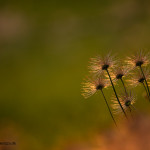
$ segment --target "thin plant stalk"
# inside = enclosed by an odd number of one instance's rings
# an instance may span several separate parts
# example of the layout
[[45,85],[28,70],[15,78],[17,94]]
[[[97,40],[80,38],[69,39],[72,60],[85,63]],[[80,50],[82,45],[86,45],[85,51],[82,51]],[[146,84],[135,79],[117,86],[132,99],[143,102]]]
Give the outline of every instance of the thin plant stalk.
[[150,96],[150,92],[148,84],[144,73],[141,65],[139,66],[144,78],[148,92],[149,98]]
[[108,108],[110,114],[114,122],[114,123],[118,129],[118,127],[117,124],[110,109],[109,105],[104,94],[103,90],[101,88],[101,91],[105,101]]
[[[124,88],[126,96],[127,95],[128,95],[126,87],[122,78],[120,79]],[[133,115],[132,114],[132,110],[129,105],[129,109],[132,119],[134,119]],[[131,106],[132,106],[132,105],[131,104]],[[135,109],[135,108],[134,107],[134,109]]]
[[149,100],[150,102],[150,99],[149,94],[145,85],[144,82],[142,83],[146,92],[147,96],[147,97]]
[[123,79],[122,78],[120,79],[124,88],[126,95],[128,95],[127,90],[124,83]]
[[131,105],[134,110],[137,111],[135,107],[132,105]]
[[134,119],[134,118],[132,114],[132,110],[129,105],[129,109],[132,119]]
[[124,110],[120,102],[116,91],[113,83],[110,75],[108,69],[106,69],[108,75],[112,85],[115,95],[120,106],[126,118],[128,119],[128,118],[125,111]]

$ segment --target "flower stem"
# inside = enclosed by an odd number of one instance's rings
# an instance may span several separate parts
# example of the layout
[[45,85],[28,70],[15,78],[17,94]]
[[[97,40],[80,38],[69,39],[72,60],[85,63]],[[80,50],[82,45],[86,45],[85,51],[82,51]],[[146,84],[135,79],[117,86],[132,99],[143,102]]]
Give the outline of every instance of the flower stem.
[[134,119],[132,114],[132,110],[129,105],[129,109],[132,119]]
[[150,96],[150,92],[148,84],[144,73],[141,65],[139,66],[144,78],[148,92],[149,98]]
[[127,116],[120,102],[116,91],[113,83],[110,75],[108,69],[106,69],[108,75],[112,85],[115,95],[120,106],[124,114],[127,119],[128,120]]
[[134,110],[137,111],[135,107],[132,105],[131,105]]
[[142,83],[146,92],[147,96],[147,97],[149,100],[150,102],[150,99],[149,94],[145,85],[144,82]]
[[124,83],[123,79],[122,78],[120,79],[124,88],[126,95],[128,95],[127,90]]
[[109,111],[111,116],[113,120],[115,125],[117,126],[115,127],[118,127],[116,122],[111,111],[108,103],[102,89],[101,90],[101,91],[105,101]]

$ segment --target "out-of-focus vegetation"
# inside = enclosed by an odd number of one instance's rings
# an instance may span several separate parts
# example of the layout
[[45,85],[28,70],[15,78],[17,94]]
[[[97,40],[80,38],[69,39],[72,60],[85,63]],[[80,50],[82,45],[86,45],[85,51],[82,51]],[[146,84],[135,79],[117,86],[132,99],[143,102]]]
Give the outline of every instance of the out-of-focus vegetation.
[[[0,3],[0,91],[0,133],[1,131],[0,139],[7,140],[13,140],[17,142],[17,147],[22,150],[29,149],[35,150],[50,149],[61,143],[71,143],[75,141],[87,140],[93,134],[103,130],[112,124],[112,121],[102,96],[98,94],[86,100],[80,95],[81,83],[83,78],[87,73],[87,67],[89,59],[97,54],[103,54],[111,50],[121,58],[136,50],[143,49],[150,49],[150,2],[141,0],[111,1],[63,1],[59,0],[53,1],[43,1],[21,0],[20,2],[16,0],[2,0]],[[142,93],[138,96],[136,105],[143,110],[147,107],[147,102],[142,99]],[[110,98],[112,94],[112,90],[110,87],[107,92],[107,97]],[[140,87],[135,90],[140,90]]]

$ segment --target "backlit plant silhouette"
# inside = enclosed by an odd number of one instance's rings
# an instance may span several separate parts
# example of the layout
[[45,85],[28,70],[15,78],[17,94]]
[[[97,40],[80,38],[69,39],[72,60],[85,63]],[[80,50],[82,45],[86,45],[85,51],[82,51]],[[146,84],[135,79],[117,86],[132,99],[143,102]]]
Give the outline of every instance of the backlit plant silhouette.
[[[119,113],[123,113],[127,120],[128,120],[129,116],[128,112],[130,112],[130,114],[133,118],[131,110],[136,108],[133,105],[136,101],[135,95],[133,93],[131,89],[129,92],[128,88],[133,88],[139,84],[143,86],[149,100],[150,102],[150,98],[149,81],[150,76],[148,68],[144,68],[149,64],[149,55],[142,51],[140,51],[130,57],[128,56],[125,60],[121,61],[117,61],[117,60],[114,56],[109,53],[105,57],[99,56],[94,57],[96,58],[91,58],[90,64],[89,67],[89,71],[91,78],[85,78],[85,79],[82,84],[82,95],[86,98],[88,98],[98,91],[101,91],[102,94],[107,106],[111,116],[116,126],[118,126],[117,125],[110,107],[111,105],[113,109]],[[109,106],[107,99],[106,101],[106,97],[104,94],[103,90],[107,88],[110,85],[113,89],[115,96],[112,96],[111,99],[112,104]],[[117,92],[115,85],[120,81],[122,85]],[[121,89],[124,89],[122,94],[119,94]],[[123,77],[128,77],[128,79],[127,79]]]

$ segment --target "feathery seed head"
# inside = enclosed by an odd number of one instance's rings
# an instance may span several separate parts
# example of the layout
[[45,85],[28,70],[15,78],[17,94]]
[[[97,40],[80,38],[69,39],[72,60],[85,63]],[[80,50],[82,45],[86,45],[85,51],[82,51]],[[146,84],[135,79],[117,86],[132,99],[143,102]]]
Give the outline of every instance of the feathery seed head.
[[126,107],[127,105],[127,107],[131,105],[131,101],[130,100],[126,100],[125,105]]
[[103,88],[107,88],[109,85],[109,81],[108,83],[107,78],[106,80],[102,74],[101,76],[97,76],[90,78],[88,77],[84,80],[86,81],[82,83],[82,94],[84,98],[88,98],[98,91],[98,90],[102,90]]
[[148,60],[149,53],[146,53],[142,51],[137,52],[135,55],[134,55],[130,57],[128,57],[126,61],[128,65],[132,66],[133,67],[140,66],[144,65],[145,67],[149,62],[149,58]]
[[145,79],[143,78],[145,77],[142,77],[138,79],[138,82],[143,83]]
[[114,56],[111,56],[110,52],[109,54],[104,57],[96,56],[98,57],[92,58],[90,63],[91,65],[89,67],[91,71],[91,72],[99,74],[104,70],[107,70],[109,68],[114,68],[114,67],[116,63],[115,59],[114,61]]
[[[135,98],[134,94],[130,91],[131,92],[127,92],[130,94],[120,94],[119,97],[120,102],[124,110],[126,110],[132,105],[135,103]],[[118,103],[114,97],[112,100],[113,103],[112,106],[115,112],[116,113],[120,113],[121,111],[121,109]]]
[[112,77],[116,79],[121,79],[128,74],[130,70],[129,67],[125,66],[122,64],[118,65],[117,65],[115,69],[113,69],[112,73],[113,71],[113,76]]
[[145,68],[143,70],[145,77],[145,79],[141,71],[139,70],[131,74],[131,77],[128,81],[131,86],[136,86],[141,83],[144,83],[146,77],[146,80],[149,80],[150,76],[150,72],[149,69]]

